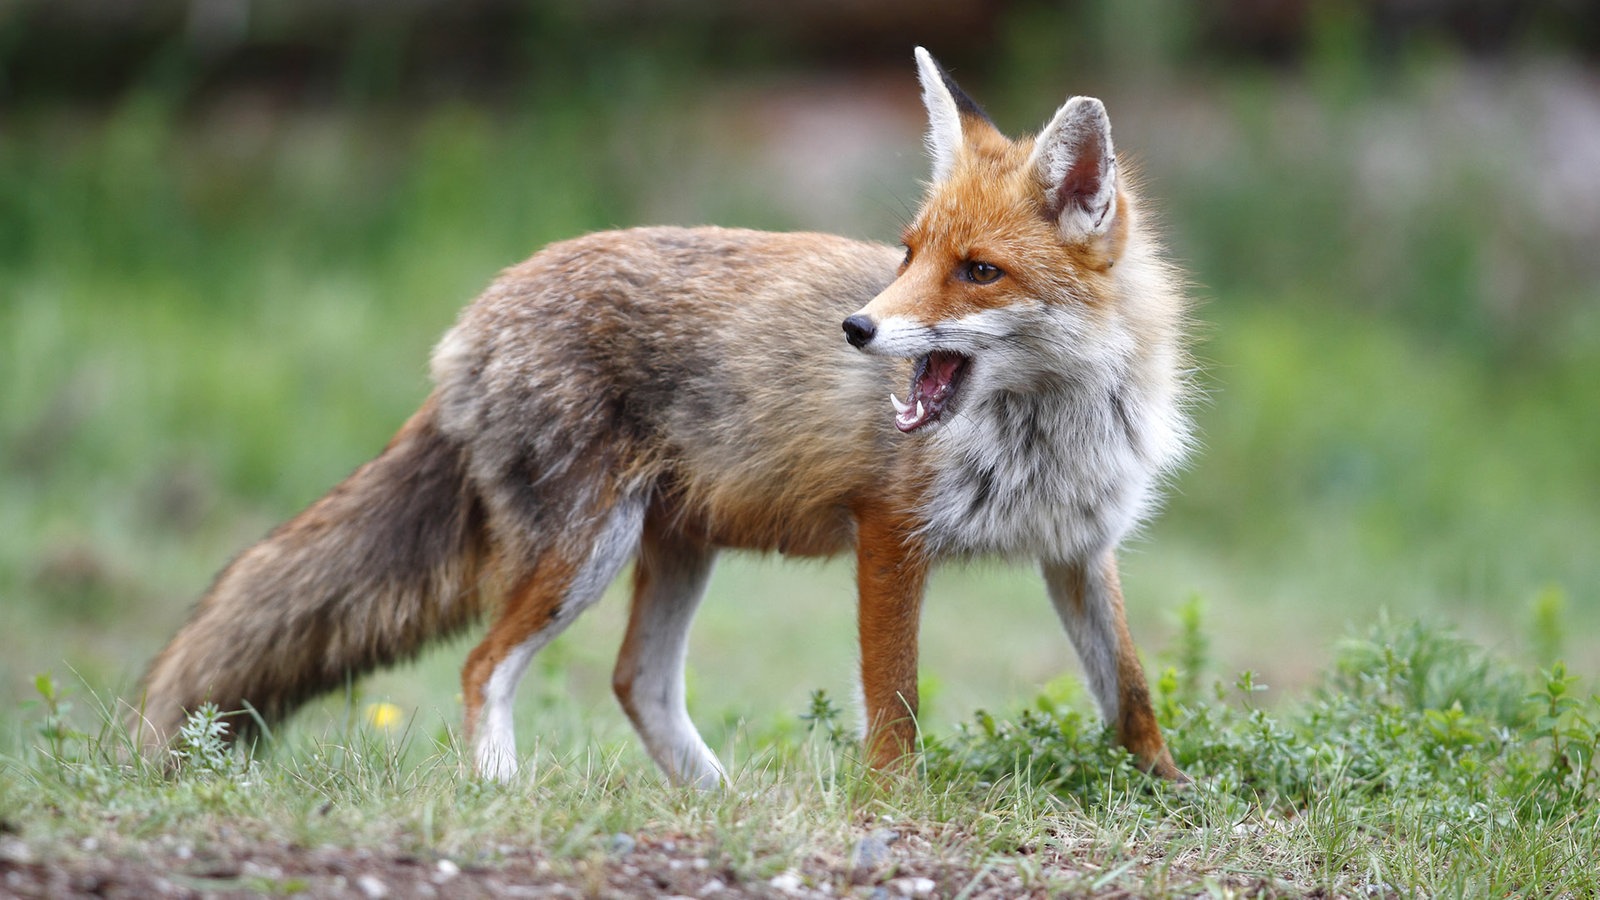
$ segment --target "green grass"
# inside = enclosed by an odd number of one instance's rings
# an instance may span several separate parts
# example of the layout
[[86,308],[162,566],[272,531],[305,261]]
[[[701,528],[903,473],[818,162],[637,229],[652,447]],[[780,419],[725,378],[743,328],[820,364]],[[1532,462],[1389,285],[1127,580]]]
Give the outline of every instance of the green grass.
[[[491,872],[532,858],[545,878],[580,884],[632,865],[702,886],[714,877],[732,890],[760,890],[791,870],[805,887],[846,893],[855,884],[925,876],[943,897],[973,886],[1003,892],[1128,890],[1140,895],[1187,896],[1197,892],[1381,896],[1590,895],[1600,888],[1592,862],[1600,846],[1600,697],[1581,698],[1562,667],[1531,675],[1440,629],[1385,624],[1345,643],[1309,699],[1277,713],[1258,707],[1251,675],[1203,689],[1170,671],[1160,681],[1159,705],[1177,760],[1197,781],[1181,790],[1143,775],[1076,706],[1048,693],[998,719],[986,714],[929,743],[917,778],[880,780],[862,772],[836,705],[817,695],[801,729],[746,745],[729,790],[707,793],[664,788],[633,746],[596,733],[572,698],[546,696],[534,704],[545,739],[514,786],[478,783],[448,738],[427,738],[414,722],[378,728],[352,706],[349,722],[316,736],[299,735],[252,759],[226,751],[206,713],[196,714],[177,745],[172,773],[131,756],[120,728],[102,717],[73,715],[65,688],[43,679],[21,750],[0,758],[0,821],[22,835],[9,851],[71,868],[86,840],[130,869],[149,867],[220,889],[216,861],[276,857],[262,847],[351,854],[394,884],[414,859]],[[266,881],[233,885],[252,890],[329,889],[319,871],[291,866]],[[888,829],[896,836],[880,869],[853,871],[850,855],[862,837]]]
[[[452,747],[461,641],[314,706],[249,773],[168,779],[120,760],[94,709],[124,693],[220,564],[373,454],[425,395],[427,348],[492,274],[548,241],[597,228],[661,221],[818,228],[890,239],[922,176],[915,123],[881,153],[900,169],[856,171],[833,212],[793,203],[792,171],[740,121],[739,95],[679,77],[668,88],[595,86],[566,99],[535,93],[516,111],[459,106],[288,112],[249,105],[178,114],[162,96],[136,92],[106,115],[22,108],[0,133],[0,818],[36,851],[79,855],[83,837],[178,864],[177,844],[204,847],[230,827],[264,840],[518,863],[496,846],[526,848],[574,879],[603,877],[608,836],[619,831],[680,841],[746,882],[800,866],[809,878],[835,878],[852,841],[891,817],[907,851],[952,895],[989,863],[1009,884],[1170,892],[1231,888],[1342,893],[1529,893],[1548,883],[1581,895],[1593,846],[1593,783],[1561,779],[1556,740],[1588,747],[1576,709],[1542,723],[1519,699],[1550,686],[1529,673],[1563,658],[1586,677],[1600,664],[1600,417],[1600,300],[1579,240],[1539,215],[1513,165],[1527,147],[1456,139],[1429,118],[1454,69],[1444,65],[1353,97],[1234,72],[1174,93],[1136,86],[1105,91],[1122,147],[1137,153],[1174,245],[1201,287],[1204,449],[1175,484],[1167,512],[1123,554],[1130,613],[1153,672],[1176,668],[1163,700],[1179,758],[1205,782],[1177,795],[1134,777],[1097,734],[1035,573],[982,566],[939,573],[927,607],[922,655],[929,781],[879,792],[827,738],[805,736],[811,691],[850,697],[855,659],[849,567],[730,558],[721,565],[692,640],[691,710],[737,774],[737,791],[706,797],[662,789],[608,694],[623,608],[613,596],[539,657],[522,695],[518,734],[538,773],[513,789],[486,789],[467,778]],[[1424,170],[1373,188],[1359,162],[1372,152],[1376,121],[1421,147]],[[74,735],[40,751],[37,673],[74,688]],[[1061,78],[1006,76],[1027,127],[1060,101]],[[1384,615],[1444,622],[1501,663],[1431,632],[1368,634]],[[1424,654],[1448,657],[1474,690],[1414,689]],[[395,703],[410,727],[403,738],[349,723],[375,701]],[[1273,690],[1219,700],[1202,688],[1244,669]],[[1513,92],[1487,97],[1486,120],[1523,126]]]

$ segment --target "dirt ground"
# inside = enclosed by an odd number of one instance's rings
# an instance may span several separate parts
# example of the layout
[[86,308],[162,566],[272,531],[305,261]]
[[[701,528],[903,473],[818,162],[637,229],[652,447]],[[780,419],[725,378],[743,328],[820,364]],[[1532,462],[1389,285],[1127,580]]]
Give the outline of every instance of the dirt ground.
[[[592,857],[558,860],[508,847],[492,848],[492,860],[476,863],[368,850],[220,840],[197,851],[182,847],[153,853],[149,843],[108,849],[91,840],[49,856],[10,837],[0,843],[0,897],[43,898],[161,898],[283,896],[379,898],[627,898],[631,897],[734,898],[798,898],[853,897],[865,900],[961,896],[979,898],[1047,896],[1072,883],[1098,896],[1123,896],[1123,890],[1093,891],[1098,872],[1077,868],[1059,852],[1042,852],[1005,865],[945,859],[915,835],[882,834],[862,838],[847,859],[810,858],[772,877],[742,878],[708,846],[684,840],[613,835]],[[1110,882],[1127,872],[1112,872]]]

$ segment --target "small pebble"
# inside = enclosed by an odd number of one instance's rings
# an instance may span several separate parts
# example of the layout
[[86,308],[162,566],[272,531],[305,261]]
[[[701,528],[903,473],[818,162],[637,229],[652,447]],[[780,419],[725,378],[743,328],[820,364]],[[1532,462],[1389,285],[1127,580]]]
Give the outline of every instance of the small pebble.
[[862,874],[868,873],[884,865],[890,858],[890,844],[899,839],[899,833],[890,829],[877,829],[858,840],[851,849],[849,864],[852,871]]
[[435,873],[432,880],[437,884],[443,884],[453,879],[459,875],[461,870],[458,865],[451,860],[447,859],[440,859],[437,864]]
[[34,858],[31,848],[25,842],[18,838],[3,835],[0,839],[0,861],[6,862],[18,865],[27,865],[32,863]]
[[793,893],[799,891],[804,884],[799,874],[792,872],[785,872],[770,879],[769,884],[774,889],[787,893]]
[[891,880],[888,885],[903,897],[921,898],[930,896],[937,885],[932,879],[924,877],[905,877]]
[[357,877],[356,884],[358,889],[369,900],[382,900],[389,896],[389,890],[382,880],[370,874]]
[[609,838],[607,846],[608,852],[614,855],[626,855],[632,852],[636,845],[636,841],[631,835],[624,833],[616,833]]

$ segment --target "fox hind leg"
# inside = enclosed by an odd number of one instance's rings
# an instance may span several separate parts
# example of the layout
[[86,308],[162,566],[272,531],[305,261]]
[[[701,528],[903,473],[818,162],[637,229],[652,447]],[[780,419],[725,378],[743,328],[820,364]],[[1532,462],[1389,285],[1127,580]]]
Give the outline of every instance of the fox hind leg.
[[513,701],[517,687],[534,655],[564,630],[579,614],[597,601],[638,547],[646,503],[640,498],[626,498],[613,506],[600,524],[586,554],[575,560],[555,550],[544,553],[529,571],[515,582],[503,607],[482,641],[468,656],[462,674],[466,734],[473,749],[475,770],[482,776],[504,782],[514,778],[518,767],[513,726]]
[[702,597],[713,566],[715,552],[705,546],[651,525],[647,525],[634,576],[634,591],[628,626],[613,675],[613,689],[649,753],[673,782],[711,790],[726,781],[726,773],[689,718],[685,700],[684,676],[689,627]]

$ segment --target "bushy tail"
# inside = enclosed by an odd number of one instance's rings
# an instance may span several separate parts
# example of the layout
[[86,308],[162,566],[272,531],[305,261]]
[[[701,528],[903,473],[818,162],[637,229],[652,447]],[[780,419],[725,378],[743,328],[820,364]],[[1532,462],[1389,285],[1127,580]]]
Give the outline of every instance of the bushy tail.
[[[227,713],[253,708],[265,724],[274,724],[308,700],[370,670],[415,654],[427,642],[456,631],[476,618],[480,608],[478,584],[485,543],[483,510],[467,479],[463,452],[437,428],[434,400],[427,401],[380,454],[315,503],[232,561],[218,576],[185,625],[154,660],[145,676],[133,728],[145,748],[161,747],[176,733],[191,710],[210,701]],[[256,717],[243,713],[230,716],[233,735],[249,737],[256,731]]]

